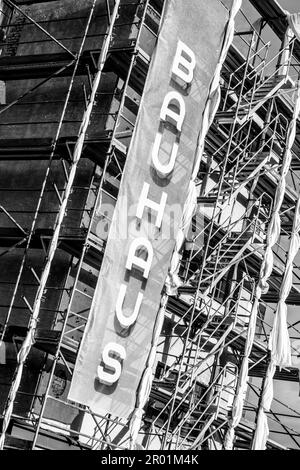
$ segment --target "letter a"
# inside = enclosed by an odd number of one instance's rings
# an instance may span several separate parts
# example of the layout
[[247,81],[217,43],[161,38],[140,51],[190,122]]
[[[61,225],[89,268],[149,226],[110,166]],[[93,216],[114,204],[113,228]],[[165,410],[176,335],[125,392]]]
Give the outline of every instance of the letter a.
[[[176,130],[181,131],[186,112],[184,99],[178,92],[174,91],[170,91],[165,97],[161,110],[160,116],[161,120],[166,121],[168,115],[176,124]],[[173,111],[170,107],[171,104],[174,104],[174,101],[177,105],[180,112]]]
[[[134,240],[133,241],[130,247],[126,264],[126,269],[131,270],[133,265],[137,266],[143,270],[143,276],[146,280],[148,278],[153,258],[153,248],[149,240],[145,238],[141,237]],[[142,247],[147,249],[147,259],[146,261],[136,255],[137,249]]]

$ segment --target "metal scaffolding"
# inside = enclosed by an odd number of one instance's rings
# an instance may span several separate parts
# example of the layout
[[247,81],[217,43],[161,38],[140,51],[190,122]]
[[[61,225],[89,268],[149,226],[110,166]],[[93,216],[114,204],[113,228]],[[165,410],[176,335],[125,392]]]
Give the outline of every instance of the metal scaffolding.
[[[157,39],[164,0],[96,0],[68,3],[66,10],[60,9],[54,15],[51,1],[46,6],[32,1],[4,0],[2,5],[0,59],[0,127],[5,130],[0,136],[1,198],[0,257],[3,263],[0,287],[3,294],[0,309],[0,371],[3,384],[1,394],[1,444],[4,449],[124,449],[130,446],[129,421],[111,415],[99,416],[86,407],[67,401],[67,393],[100,270],[108,232],[153,50]],[[268,0],[266,10],[250,1],[261,15],[259,32],[242,10],[239,14],[234,39],[221,74],[222,95],[219,109],[206,137],[205,149],[198,174],[198,208],[183,249],[179,274],[181,283],[176,296],[168,296],[164,325],[156,355],[157,366],[139,437],[139,447],[146,449],[221,449],[225,447],[235,398],[238,394],[243,360],[247,356],[249,367],[244,388],[242,417],[235,423],[232,448],[251,449],[270,358],[268,345],[286,264],[300,186],[300,142],[295,138],[280,215],[282,229],[273,247],[274,263],[268,280],[270,289],[257,298],[257,289],[266,251],[268,232],[287,144],[287,132],[292,121],[300,69],[299,44],[294,37],[284,42],[282,20],[273,1]],[[299,412],[280,395],[275,395],[268,417],[270,432],[267,449],[300,448]],[[295,258],[292,287],[285,302],[291,306],[300,304],[300,269]],[[274,379],[279,382],[299,383],[298,366],[276,368]],[[273,7],[271,26],[282,42],[276,52],[263,34]],[[300,334],[298,321],[290,320],[288,326],[292,340]],[[292,342],[292,356],[298,357],[297,342]],[[258,308],[253,330],[252,312],[254,303]]]

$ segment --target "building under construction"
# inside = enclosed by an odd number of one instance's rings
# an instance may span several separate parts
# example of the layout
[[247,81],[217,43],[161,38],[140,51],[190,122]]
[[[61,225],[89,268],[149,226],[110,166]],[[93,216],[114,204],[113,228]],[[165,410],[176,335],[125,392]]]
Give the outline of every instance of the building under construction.
[[[270,449],[275,450],[300,449],[300,404],[299,393],[300,319],[296,314],[300,299],[299,231],[300,227],[300,119],[300,42],[291,17],[276,0],[243,0],[234,17],[234,34],[220,72],[220,103],[207,133],[196,180],[197,205],[187,237],[180,251],[179,285],[173,295],[165,294],[164,319],[156,351],[152,382],[133,444],[131,415],[127,419],[110,413],[98,414],[91,408],[67,399],[76,361],[97,284],[128,151],[134,131],[149,67],[157,42],[167,0],[40,0],[1,0],[0,5],[0,293],[0,414],[1,448],[10,449],[92,450],[141,449],[169,450]],[[235,1],[214,0],[227,19]]]

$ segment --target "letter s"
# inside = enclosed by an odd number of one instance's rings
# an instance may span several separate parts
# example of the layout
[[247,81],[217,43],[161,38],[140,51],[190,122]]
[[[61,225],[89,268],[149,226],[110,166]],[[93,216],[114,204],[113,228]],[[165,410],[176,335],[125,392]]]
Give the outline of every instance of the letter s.
[[[113,384],[119,380],[121,373],[122,369],[121,365],[121,361],[125,360],[126,356],[126,352],[123,346],[110,342],[104,348],[102,355],[102,359],[104,363],[106,368],[112,371],[112,373],[106,372],[104,371],[104,367],[99,365],[97,368],[97,373],[99,381],[104,384],[109,386]],[[118,360],[114,357],[111,356],[118,356]]]

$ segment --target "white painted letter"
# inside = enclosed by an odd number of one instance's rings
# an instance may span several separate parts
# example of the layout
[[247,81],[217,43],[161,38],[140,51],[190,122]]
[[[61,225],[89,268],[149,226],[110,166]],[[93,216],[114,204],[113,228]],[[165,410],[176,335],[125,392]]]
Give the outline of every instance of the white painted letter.
[[[172,72],[188,84],[192,82],[193,78],[193,74],[196,64],[196,60],[195,55],[191,49],[181,41],[179,40],[177,45],[177,49],[172,68]],[[183,52],[184,54],[187,58],[183,56]]]
[[158,132],[156,136],[152,152],[152,161],[155,168],[160,175],[161,176],[167,176],[173,171],[178,151],[178,147],[179,147],[178,143],[175,142],[173,145],[170,158],[168,163],[164,164],[161,163],[159,159],[159,152],[161,144],[162,138],[162,133]]
[[140,196],[136,214],[137,219],[142,219],[145,206],[153,210],[158,212],[156,220],[155,225],[158,229],[161,226],[168,195],[163,191],[160,203],[157,203],[149,199],[148,200],[149,188],[150,188],[149,184],[145,182]]
[[[179,93],[175,91],[170,91],[166,96],[163,103],[161,110],[160,116],[161,120],[165,121],[168,116],[176,122],[176,127],[178,131],[181,131],[186,112],[184,99]],[[172,101],[175,101],[179,108],[179,113],[172,110],[169,107]]]
[[[147,279],[148,278],[153,259],[153,248],[149,240],[145,238],[141,237],[133,240],[133,241],[130,247],[128,256],[126,264],[126,269],[131,270],[133,265],[137,266],[143,270],[143,277]],[[146,261],[136,255],[136,250],[141,247],[146,248],[147,252],[147,259]]]
[[[112,370],[112,373],[105,372],[103,367],[101,365],[97,367],[97,372],[99,381],[107,385],[111,385],[118,381],[120,377],[122,369],[120,361],[124,360],[126,357],[126,352],[123,346],[111,342],[107,344],[104,348],[102,355],[102,359],[107,369]],[[116,358],[110,356],[119,356],[119,359],[114,359]]]
[[143,294],[139,292],[137,299],[133,312],[130,316],[125,316],[123,313],[123,309],[122,309],[125,296],[126,296],[127,286],[123,284],[122,284],[120,288],[119,294],[117,299],[116,308],[116,315],[119,322],[122,328],[127,328],[135,323],[136,320],[140,309],[143,298]]

